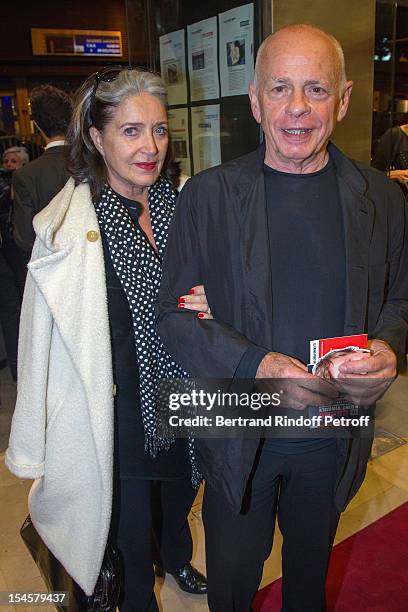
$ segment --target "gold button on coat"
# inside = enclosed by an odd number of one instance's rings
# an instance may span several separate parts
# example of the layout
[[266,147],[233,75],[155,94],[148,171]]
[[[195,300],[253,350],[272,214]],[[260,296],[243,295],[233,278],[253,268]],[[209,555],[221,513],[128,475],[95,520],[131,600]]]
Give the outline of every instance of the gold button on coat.
[[99,234],[98,232],[94,230],[91,230],[87,232],[87,240],[91,242],[94,242],[98,240],[99,238]]

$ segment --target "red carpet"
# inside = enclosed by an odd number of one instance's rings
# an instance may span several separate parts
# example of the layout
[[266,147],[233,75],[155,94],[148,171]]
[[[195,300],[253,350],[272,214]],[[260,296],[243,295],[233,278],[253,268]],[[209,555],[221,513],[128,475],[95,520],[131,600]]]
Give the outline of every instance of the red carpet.
[[[377,521],[335,546],[331,558],[327,588],[328,612],[408,612],[408,502],[407,502]],[[258,592],[253,606],[255,612],[279,612],[281,605],[281,580],[279,579]]]

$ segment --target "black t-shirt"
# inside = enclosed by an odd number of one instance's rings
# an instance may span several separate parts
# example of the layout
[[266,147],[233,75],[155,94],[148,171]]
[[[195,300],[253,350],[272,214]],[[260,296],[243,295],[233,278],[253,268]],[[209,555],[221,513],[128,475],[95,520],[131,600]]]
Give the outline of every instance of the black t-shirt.
[[[277,171],[264,164],[264,168],[272,279],[273,309],[271,313],[273,334],[272,350],[294,357],[307,364],[309,360],[309,342],[314,339],[344,335],[345,295],[345,252],[343,222],[336,177],[333,164],[330,159],[328,164],[318,172],[306,174],[290,174]],[[328,439],[278,439],[265,439],[264,449],[288,453],[310,450],[333,443]]]
[[305,363],[309,361],[309,340],[344,335],[344,319],[345,255],[343,221],[334,166],[330,160],[322,170],[308,174],[293,174],[283,173],[264,166],[272,278],[273,312],[273,350],[299,359]]

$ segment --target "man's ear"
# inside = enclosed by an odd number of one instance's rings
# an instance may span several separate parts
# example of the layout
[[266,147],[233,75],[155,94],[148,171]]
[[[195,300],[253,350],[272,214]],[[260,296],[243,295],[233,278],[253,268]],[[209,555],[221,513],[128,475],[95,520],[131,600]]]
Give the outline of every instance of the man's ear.
[[36,128],[37,128],[41,135],[46,145],[47,143],[48,145],[49,139],[45,133],[40,127],[34,119],[33,122]]
[[261,121],[261,115],[258,94],[255,86],[252,82],[249,87],[248,95],[249,93],[249,95],[252,112],[255,119],[260,125]]
[[91,125],[89,132],[91,138],[94,145],[103,158],[104,156],[103,141],[101,132],[95,127]]
[[342,95],[340,100],[339,107],[337,115],[337,121],[340,122],[345,116],[347,112],[349,105],[352,90],[353,86],[353,81],[347,81],[345,90]]

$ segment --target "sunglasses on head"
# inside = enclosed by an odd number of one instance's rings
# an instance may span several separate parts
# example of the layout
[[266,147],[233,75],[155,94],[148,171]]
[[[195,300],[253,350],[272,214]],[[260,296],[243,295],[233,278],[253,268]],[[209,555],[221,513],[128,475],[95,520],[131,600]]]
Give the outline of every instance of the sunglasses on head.
[[98,87],[101,82],[108,83],[115,81],[121,72],[125,70],[131,70],[134,68],[129,65],[109,65],[111,66],[106,66],[99,71],[95,73],[94,78],[94,83],[92,91],[90,98],[91,104],[91,111],[90,113],[92,118],[92,107],[95,101],[95,98]]
[[104,67],[101,71],[96,72],[94,76],[94,84],[93,89],[91,95],[91,118],[92,116],[92,106],[94,103],[96,98],[96,94],[98,87],[101,82],[106,83],[110,83],[114,82],[122,71],[129,71],[136,70],[140,72],[149,72],[145,67],[137,66],[132,66],[128,64],[124,65],[113,65]]
[[109,83],[115,81],[116,79],[123,70],[132,70],[133,68],[128,65],[115,65],[113,66],[106,66],[100,71],[96,72],[94,79],[94,84],[91,96],[92,100],[94,99],[96,92],[98,87],[101,82]]
[[108,83],[114,82],[121,72],[126,70],[129,71],[136,70],[140,72],[149,72],[145,67],[141,66],[132,66],[128,64],[124,65],[117,65],[105,66],[102,70],[95,73],[94,80],[94,85],[92,93],[92,97],[94,97],[96,93],[98,87],[101,82]]

